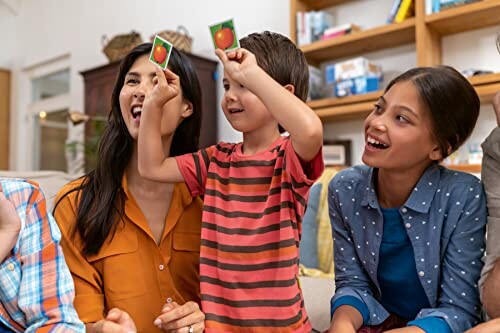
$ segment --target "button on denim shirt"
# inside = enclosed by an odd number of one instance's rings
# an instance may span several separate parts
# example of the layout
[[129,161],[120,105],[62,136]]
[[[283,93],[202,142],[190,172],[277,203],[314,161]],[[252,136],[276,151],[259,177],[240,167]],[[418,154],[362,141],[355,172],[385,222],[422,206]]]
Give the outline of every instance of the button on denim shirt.
[[[416,319],[431,316],[442,318],[447,322],[453,332],[463,332],[479,321],[480,307],[478,285],[484,251],[485,226],[487,213],[485,196],[482,185],[479,179],[469,174],[449,170],[434,164],[425,171],[405,203],[399,210],[414,251],[416,268],[421,283],[431,306],[420,311]],[[377,300],[381,297],[377,276],[378,261],[383,229],[383,218],[375,190],[376,170],[366,166],[357,166],[339,172],[329,184],[329,211],[333,231],[336,292],[332,299],[332,305],[338,297],[353,296],[365,303],[370,313],[370,318],[364,325],[379,325],[390,315]]]

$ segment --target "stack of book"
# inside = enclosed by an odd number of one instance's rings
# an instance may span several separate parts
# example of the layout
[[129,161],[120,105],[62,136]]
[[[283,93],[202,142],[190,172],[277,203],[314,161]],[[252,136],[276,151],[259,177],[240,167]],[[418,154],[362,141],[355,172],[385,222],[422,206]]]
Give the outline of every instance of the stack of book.
[[424,0],[426,1],[425,6],[426,4],[426,14],[430,14],[439,12],[443,10],[467,4],[478,1],[480,0]]
[[333,17],[329,13],[322,11],[311,11],[307,12],[297,12],[296,20],[297,32],[297,42],[299,46],[305,45],[321,39],[325,30],[329,29],[333,24]]
[[387,19],[387,23],[398,23],[402,22],[406,19],[414,16],[414,0],[394,0],[391,10]]
[[321,37],[322,40],[325,40],[349,34],[353,32],[357,32],[361,30],[359,26],[352,23],[348,23],[344,24],[326,29]]
[[338,97],[342,97],[350,95],[362,94],[374,91],[380,90],[380,85],[382,78],[382,70],[380,66],[376,65],[363,56],[351,59],[333,64],[327,65],[325,69],[325,83],[329,86],[333,86],[333,94]]

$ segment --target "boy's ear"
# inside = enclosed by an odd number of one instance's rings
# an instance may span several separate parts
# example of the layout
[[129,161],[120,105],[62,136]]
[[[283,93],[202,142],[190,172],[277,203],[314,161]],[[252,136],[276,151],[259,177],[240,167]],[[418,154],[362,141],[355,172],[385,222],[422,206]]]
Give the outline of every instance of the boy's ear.
[[186,100],[185,99],[183,107],[183,111],[181,115],[182,118],[187,118],[193,114],[193,107],[192,103]]
[[294,95],[295,89],[294,85],[290,84],[288,84],[283,87]]

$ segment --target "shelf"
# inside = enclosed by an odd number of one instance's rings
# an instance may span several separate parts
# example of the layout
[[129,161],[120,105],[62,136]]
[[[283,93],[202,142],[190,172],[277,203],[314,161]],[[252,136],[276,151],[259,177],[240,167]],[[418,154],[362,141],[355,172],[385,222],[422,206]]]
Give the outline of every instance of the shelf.
[[451,170],[473,173],[481,173],[481,164],[457,164],[455,165],[442,165],[445,167]]
[[481,85],[490,84],[498,82],[500,82],[500,73],[491,73],[493,74],[488,74],[472,76],[468,78],[469,81],[472,85],[477,86]]
[[353,0],[303,0],[300,2],[310,10],[319,10],[338,5],[348,2]]
[[500,23],[500,0],[484,0],[478,2],[444,10],[441,12],[429,15],[424,19],[428,27],[443,36],[452,34],[486,27],[498,24]]
[[[379,96],[383,95],[383,90],[366,94],[349,96],[342,98],[328,98],[319,100],[311,101],[307,103],[316,112],[323,122],[337,121],[351,119],[360,119],[365,116],[371,111]],[[500,89],[500,73],[491,74],[471,77],[469,80],[476,90],[480,98],[482,104],[486,104],[491,103],[493,97]]]
[[480,98],[482,104],[487,104],[491,103],[494,96],[500,89],[500,73],[492,73],[494,74],[479,75],[468,78],[471,83],[475,88]]
[[383,91],[373,92],[364,94],[347,96],[342,98],[335,97],[322,99],[318,100],[310,101],[307,104],[313,109],[318,109],[327,107],[338,106],[349,104],[354,104],[362,102],[372,101],[376,101],[383,93]]
[[500,82],[496,82],[491,84],[475,86],[476,91],[478,94],[480,98],[482,104],[487,104],[491,103],[495,94],[500,91]]
[[308,61],[308,62],[317,64],[323,61],[349,56],[359,55],[365,53],[403,45],[415,42],[415,19],[411,18],[399,23],[391,24],[338,37],[327,40],[318,41],[301,47]]
[[335,121],[353,119],[359,119],[365,117],[373,108],[376,101],[383,93],[383,91],[374,92],[360,95],[349,96],[342,98],[331,98],[308,102],[308,104],[318,115],[323,122]]

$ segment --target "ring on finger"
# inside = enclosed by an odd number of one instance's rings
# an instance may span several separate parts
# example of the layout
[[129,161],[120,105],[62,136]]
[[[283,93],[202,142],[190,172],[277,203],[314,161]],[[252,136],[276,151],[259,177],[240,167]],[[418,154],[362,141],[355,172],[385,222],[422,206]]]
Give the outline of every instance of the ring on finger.
[[190,325],[188,327],[188,333],[193,333],[194,331],[193,327],[194,326]]

